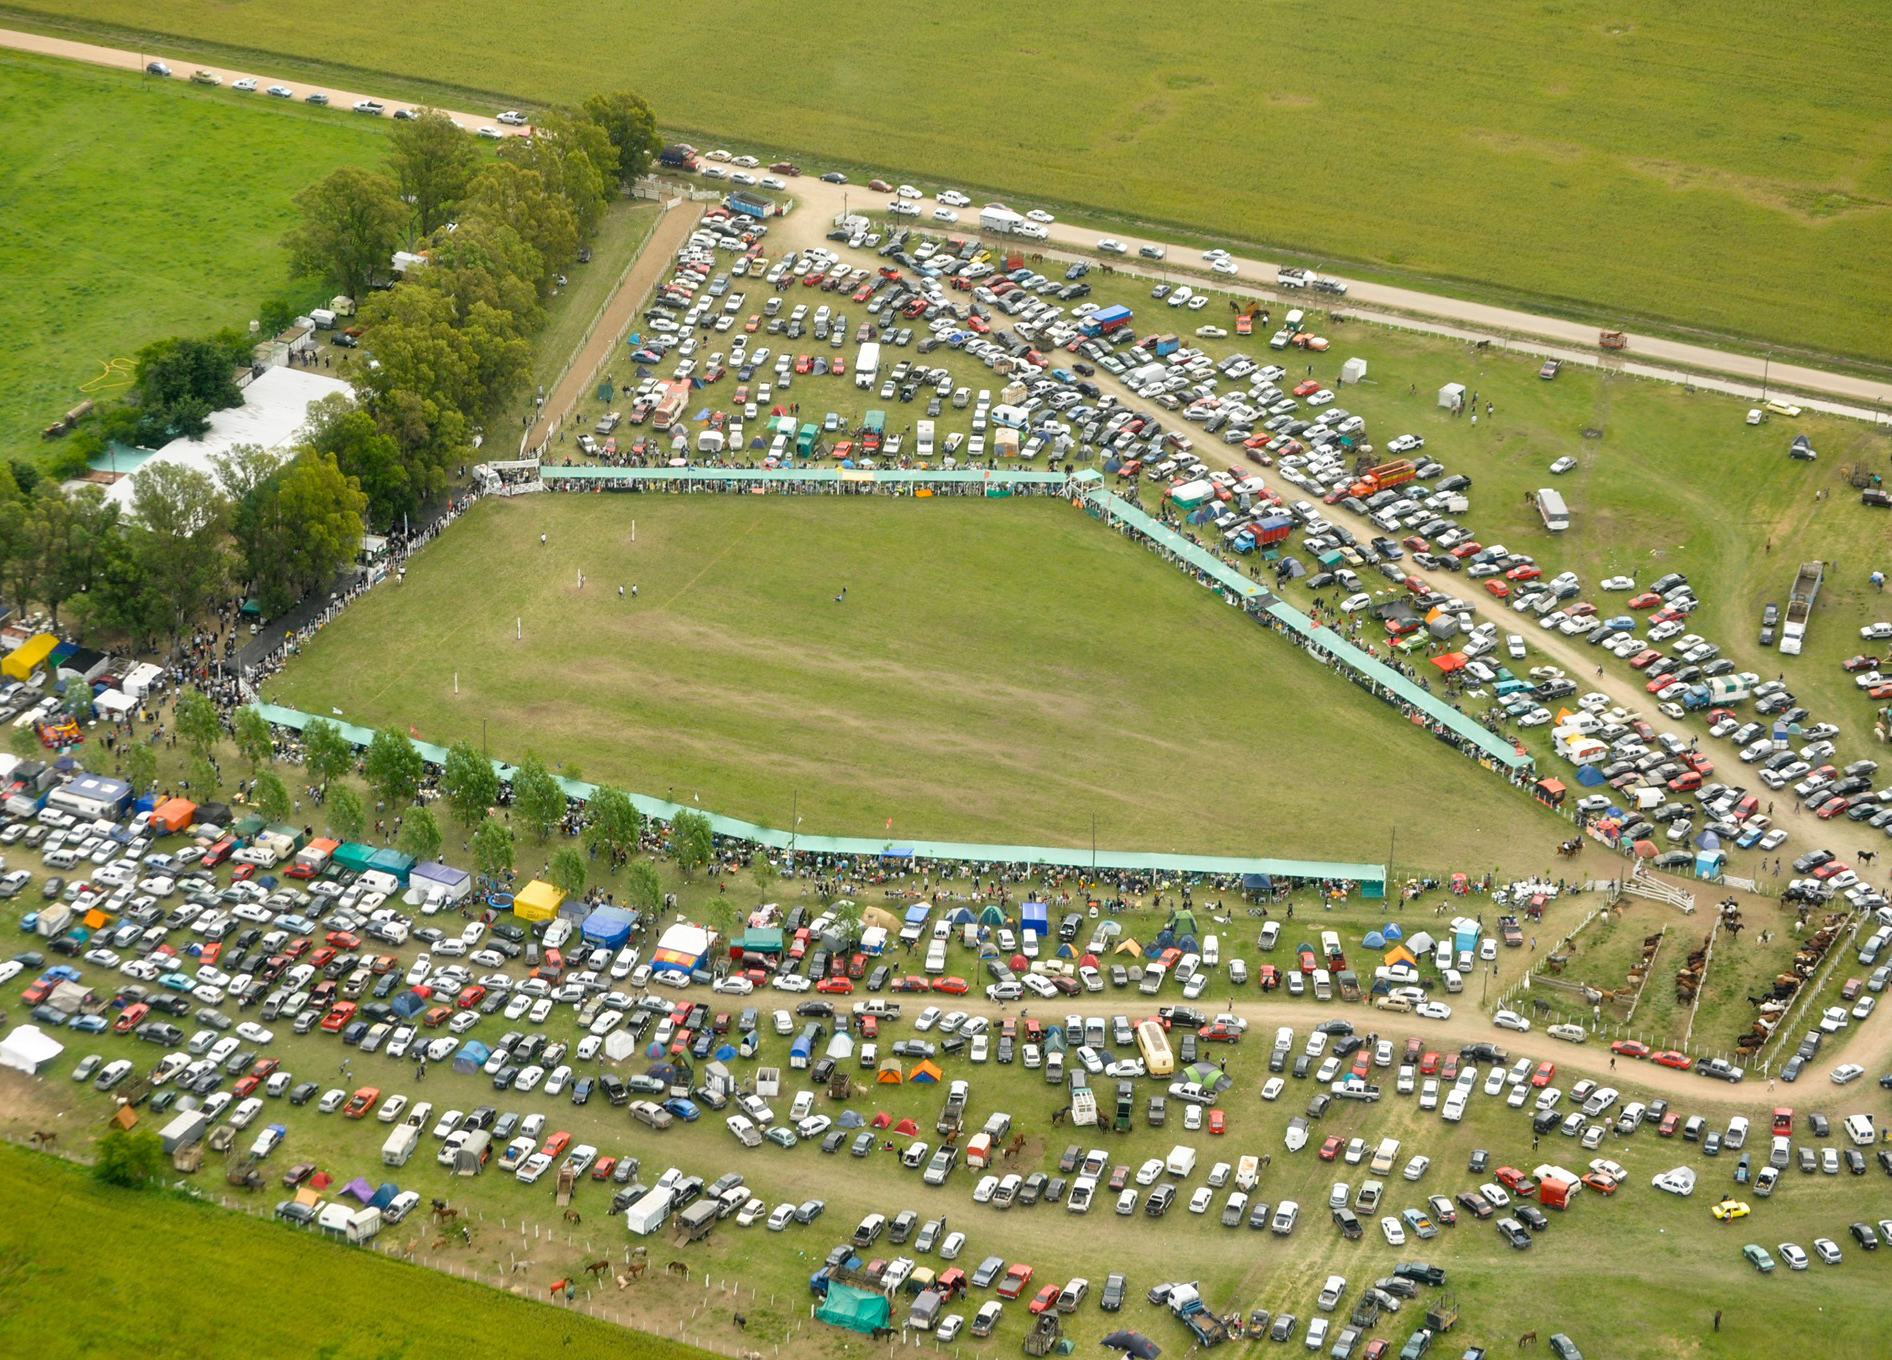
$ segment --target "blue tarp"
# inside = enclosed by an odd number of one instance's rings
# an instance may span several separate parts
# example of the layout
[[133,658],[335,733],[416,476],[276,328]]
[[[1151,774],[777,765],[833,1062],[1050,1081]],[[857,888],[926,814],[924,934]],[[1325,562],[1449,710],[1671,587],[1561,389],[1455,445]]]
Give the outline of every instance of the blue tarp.
[[1048,932],[1048,914],[1046,904],[1042,902],[1028,901],[1022,905],[1021,928],[1027,932],[1042,935]]
[[612,906],[602,906],[591,911],[584,920],[581,929],[582,936],[588,944],[613,949],[621,949],[628,940],[632,926],[632,913],[625,909]]
[[909,906],[905,912],[904,921],[906,925],[922,925],[927,921],[931,908],[925,904],[915,904]]

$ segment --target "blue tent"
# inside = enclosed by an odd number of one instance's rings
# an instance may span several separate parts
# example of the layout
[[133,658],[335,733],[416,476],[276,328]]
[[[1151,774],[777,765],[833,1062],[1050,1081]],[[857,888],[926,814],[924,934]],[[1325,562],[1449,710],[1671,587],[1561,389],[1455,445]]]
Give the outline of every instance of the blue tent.
[[390,1004],[393,1011],[403,1019],[411,1019],[423,1012],[430,1004],[429,1000],[411,990],[394,997]]
[[1388,942],[1402,940],[1404,936],[1403,928],[1398,923],[1388,923],[1382,927],[1381,933]]
[[1266,874],[1252,873],[1242,875],[1242,887],[1244,891],[1272,893],[1272,877]]
[[378,1209],[386,1209],[401,1192],[399,1186],[391,1182],[382,1182],[369,1201],[369,1206]]
[[737,1050],[732,1045],[724,1044],[715,1049],[714,1057],[718,1060],[726,1062],[738,1056]]
[[995,904],[988,904],[980,910],[977,920],[980,925],[992,927],[1002,927],[1008,922],[1003,910]]
[[1070,959],[1075,957],[1075,951],[1073,947],[1070,943],[1066,942],[1059,945],[1055,956],[1060,959]]
[[1027,901],[1022,905],[1022,929],[1027,932],[1040,935],[1048,934],[1048,911],[1045,902]]
[[628,940],[632,926],[632,913],[626,909],[613,906],[600,906],[591,911],[584,919],[581,929],[582,936],[586,943],[593,946],[614,949],[622,948]]
[[1370,950],[1380,950],[1385,948],[1386,940],[1380,931],[1369,931],[1363,939],[1363,947]]
[[971,924],[975,922],[975,918],[970,908],[962,906],[949,911],[946,919],[953,925]]
[[1585,765],[1578,768],[1574,779],[1580,785],[1587,788],[1592,788],[1605,783],[1605,779],[1599,769],[1591,765]]
[[458,1074],[467,1075],[479,1072],[491,1056],[491,1048],[478,1040],[466,1040],[453,1057],[453,1070]]

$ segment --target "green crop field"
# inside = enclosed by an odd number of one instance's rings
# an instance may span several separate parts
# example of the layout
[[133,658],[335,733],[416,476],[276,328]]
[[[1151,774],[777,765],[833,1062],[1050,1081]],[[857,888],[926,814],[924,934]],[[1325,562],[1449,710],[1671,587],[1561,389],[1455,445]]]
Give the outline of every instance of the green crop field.
[[262,300],[287,290],[286,255],[278,245],[297,191],[342,163],[374,163],[382,153],[382,134],[368,119],[340,123],[299,105],[264,108],[263,97],[150,80],[131,74],[7,52],[0,56],[0,98],[9,110],[12,146],[0,171],[0,196],[16,226],[0,264],[0,328],[10,339],[0,350],[0,442],[13,454],[40,449],[39,431],[84,399],[116,396],[129,384],[132,358],[141,347],[164,336],[246,326]]
[[1505,863],[1521,838],[1534,868],[1556,826],[1516,793],[1402,724],[1396,714],[1229,611],[1171,569],[1062,503],[722,497],[545,497],[485,506],[420,556],[403,586],[375,592],[324,631],[268,690],[270,699],[364,723],[414,724],[426,740],[486,739],[496,755],[536,750],[582,768],[585,777],[783,827],[797,809],[809,833],[1084,845],[1094,816],[1101,846],[1381,859],[1396,828],[1402,858],[1423,863]]
[[[744,0],[683,20],[658,5],[559,0],[534,8],[526,36],[507,6],[423,0],[366,24],[348,10],[292,11],[181,0],[158,16],[129,0],[15,0],[28,21],[119,38],[161,24],[168,50],[247,53],[256,60],[434,83],[495,102],[574,102],[593,90],[630,84],[647,91],[665,124],[701,140],[791,153],[886,174],[1098,210],[1471,288],[1492,288],[1600,322],[1650,316],[1776,344],[1887,359],[1892,353],[1882,321],[1892,284],[1892,171],[1875,94],[1888,46],[1881,8],[1856,0],[1822,0],[1783,34],[1775,8],[1746,0],[1699,13],[1644,0],[1497,8],[1461,0],[1405,9],[1349,0],[1311,15],[1286,3],[1178,15],[1119,0],[1083,8],[899,7],[875,12],[825,0],[795,10]],[[649,61],[648,36],[660,31],[663,55]]]
[[[0,1307],[0,1348],[56,1360],[114,1354],[132,1346],[157,1360],[214,1355],[283,1353],[315,1357],[373,1356],[385,1359],[483,1351],[502,1335],[516,1349],[582,1357],[621,1356],[629,1337],[610,1324],[377,1258],[180,1196],[119,1190],[97,1185],[84,1169],[11,1146],[0,1146],[0,1274],[7,1282],[7,1299]],[[638,1336],[635,1353],[657,1360],[692,1360],[703,1352],[659,1338]]]

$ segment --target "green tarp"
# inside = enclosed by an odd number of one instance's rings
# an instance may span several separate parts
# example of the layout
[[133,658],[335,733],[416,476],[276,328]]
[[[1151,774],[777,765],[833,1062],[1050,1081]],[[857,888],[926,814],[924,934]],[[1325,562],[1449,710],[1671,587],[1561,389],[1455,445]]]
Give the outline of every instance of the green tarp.
[[745,953],[779,954],[783,951],[784,945],[783,932],[779,929],[750,927],[745,930],[741,943],[741,947]]
[[890,1305],[885,1296],[836,1282],[830,1282],[825,1299],[817,1310],[817,1319],[827,1324],[871,1335],[876,1329],[889,1325]]

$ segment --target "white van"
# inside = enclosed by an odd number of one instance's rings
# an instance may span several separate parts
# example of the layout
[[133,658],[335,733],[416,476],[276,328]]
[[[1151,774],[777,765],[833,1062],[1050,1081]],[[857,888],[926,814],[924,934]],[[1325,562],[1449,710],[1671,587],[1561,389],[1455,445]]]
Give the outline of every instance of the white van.
[[1865,1114],[1854,1114],[1846,1117],[1843,1123],[1844,1130],[1851,1141],[1857,1146],[1870,1146],[1875,1140],[1876,1134],[1872,1118]]
[[1448,967],[1440,971],[1447,993],[1461,993],[1464,988],[1464,979],[1457,969]]

